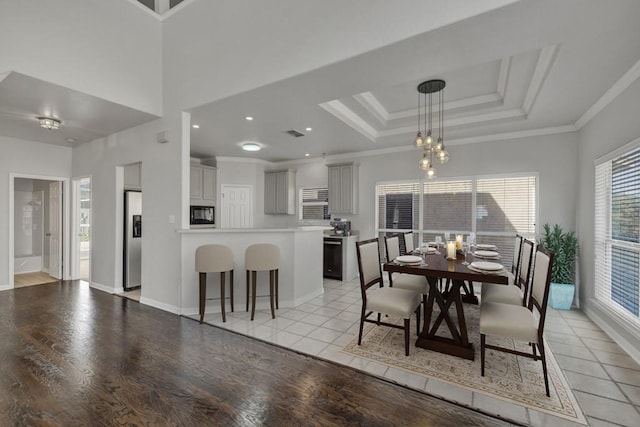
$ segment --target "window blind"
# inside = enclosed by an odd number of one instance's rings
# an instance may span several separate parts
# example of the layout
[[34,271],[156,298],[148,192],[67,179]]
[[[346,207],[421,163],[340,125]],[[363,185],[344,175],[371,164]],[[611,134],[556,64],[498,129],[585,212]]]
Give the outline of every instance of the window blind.
[[595,169],[595,204],[594,215],[595,225],[594,229],[595,245],[595,295],[597,299],[623,318],[640,329],[639,309],[640,289],[640,148],[635,148],[620,156],[597,165]]
[[[391,236],[414,230],[419,230],[420,198],[420,182],[380,184],[377,187],[377,210],[378,220],[377,227],[380,240],[381,255],[384,256],[384,236]],[[404,239],[400,239],[400,250],[404,253]]]
[[331,218],[328,212],[328,187],[314,187],[312,188],[302,188],[300,191],[300,207],[299,211],[301,220],[327,220]]
[[473,182],[470,180],[463,180],[459,181],[425,182],[423,187],[424,203],[423,228],[428,233],[442,233],[446,231],[457,232],[468,232],[472,231],[472,198]]

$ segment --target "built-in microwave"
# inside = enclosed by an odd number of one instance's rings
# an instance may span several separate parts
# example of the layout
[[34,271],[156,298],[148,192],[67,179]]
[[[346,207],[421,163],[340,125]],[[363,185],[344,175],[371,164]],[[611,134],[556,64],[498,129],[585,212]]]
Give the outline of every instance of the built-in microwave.
[[211,206],[195,206],[191,205],[190,208],[190,224],[193,226],[207,226],[211,227],[215,226],[215,207]]

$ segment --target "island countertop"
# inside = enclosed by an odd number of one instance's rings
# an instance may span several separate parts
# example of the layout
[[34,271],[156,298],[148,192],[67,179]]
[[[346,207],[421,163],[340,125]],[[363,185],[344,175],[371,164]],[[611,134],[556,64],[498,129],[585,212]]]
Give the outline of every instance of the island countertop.
[[288,228],[209,228],[179,229],[176,231],[180,234],[202,234],[231,233],[290,233],[299,232],[320,231],[324,232],[324,231],[332,229],[331,227],[321,226],[300,226],[302,227]]

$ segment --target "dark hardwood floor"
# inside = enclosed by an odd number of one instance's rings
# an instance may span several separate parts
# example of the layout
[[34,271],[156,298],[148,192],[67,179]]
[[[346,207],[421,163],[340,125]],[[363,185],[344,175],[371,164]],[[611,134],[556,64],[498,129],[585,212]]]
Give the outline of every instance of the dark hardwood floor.
[[73,281],[11,290],[0,292],[0,425],[181,425],[367,425],[506,425],[502,421],[378,379],[351,369],[309,357],[159,310],[88,288],[87,284]]

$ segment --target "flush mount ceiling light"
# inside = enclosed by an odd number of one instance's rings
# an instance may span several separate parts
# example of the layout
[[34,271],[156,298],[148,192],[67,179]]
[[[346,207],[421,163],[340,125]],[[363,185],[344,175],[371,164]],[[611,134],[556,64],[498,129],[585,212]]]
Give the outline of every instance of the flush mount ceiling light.
[[250,121],[254,120],[252,119],[254,118],[250,116],[246,116],[245,119],[245,120]]
[[44,128],[48,130],[58,130],[60,126],[61,122],[58,120],[53,118],[43,117],[38,117],[40,127]]
[[251,152],[260,151],[262,147],[259,144],[255,143],[245,143],[241,145],[242,150]]
[[197,124],[194,124],[193,123],[192,128],[199,129],[200,127],[201,126]]
[[[423,149],[423,153],[422,158],[419,163],[421,168],[426,172],[428,178],[435,178],[434,159],[442,164],[446,163],[449,159],[449,153],[445,150],[443,122],[444,104],[443,91],[446,84],[444,80],[435,79],[422,82],[417,86],[418,96],[418,131],[414,142],[414,146]],[[435,142],[432,136],[433,131],[432,110],[432,93],[438,93],[438,138]],[[423,94],[424,102],[424,115],[425,137],[421,131],[420,98]]]

